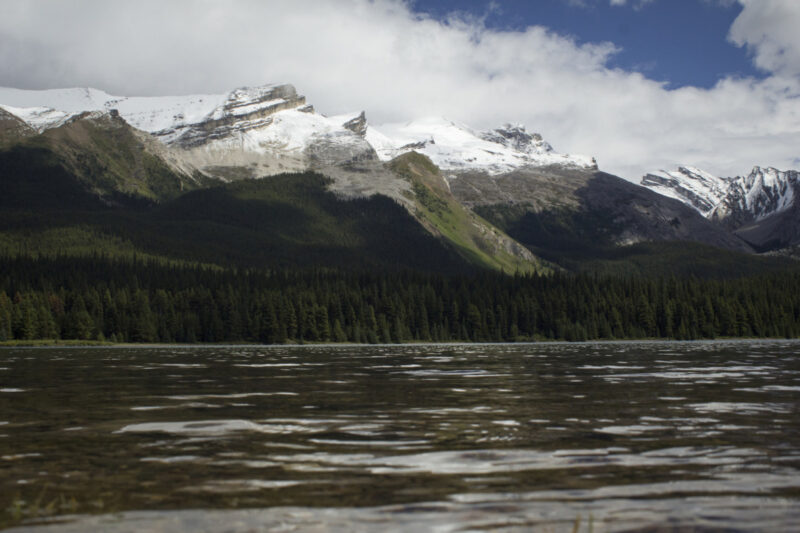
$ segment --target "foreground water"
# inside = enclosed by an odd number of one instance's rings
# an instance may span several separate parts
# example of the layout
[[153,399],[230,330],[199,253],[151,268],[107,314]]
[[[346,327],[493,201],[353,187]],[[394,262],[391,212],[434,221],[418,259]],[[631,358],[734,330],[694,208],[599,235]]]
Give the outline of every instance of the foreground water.
[[723,342],[376,347],[0,349],[0,526],[29,531],[460,531],[464,530],[619,531],[797,531],[800,521],[800,344],[787,342]]

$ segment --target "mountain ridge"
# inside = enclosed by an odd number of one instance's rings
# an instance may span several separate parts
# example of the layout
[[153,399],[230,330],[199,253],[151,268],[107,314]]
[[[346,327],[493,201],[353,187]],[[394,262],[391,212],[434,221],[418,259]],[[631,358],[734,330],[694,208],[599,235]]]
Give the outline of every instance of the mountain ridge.
[[665,196],[677,199],[691,206],[708,219],[741,236],[758,249],[763,251],[792,246],[800,242],[800,219],[798,215],[797,199],[800,194],[800,172],[793,170],[782,171],[772,167],[755,166],[749,174],[728,178],[721,178],[693,167],[679,167],[677,171],[661,171],[645,175],[640,184]]
[[[134,199],[155,203],[170,201],[191,190],[246,180],[312,172],[325,176],[324,188],[343,200],[386,196],[404,208],[420,225],[470,263],[506,271],[551,270],[550,261],[570,270],[580,260],[609,256],[609,251],[648,242],[691,241],[731,251],[751,253],[764,247],[742,228],[732,229],[712,218],[732,183],[691,167],[680,167],[679,172],[650,174],[644,188],[601,171],[593,158],[559,153],[537,133],[528,132],[524,125],[507,124],[491,130],[479,130],[439,117],[373,128],[364,112],[327,116],[320,113],[289,83],[237,89],[224,94],[175,97],[117,97],[95,89],[28,91],[0,88],[0,118],[15,150],[39,149],[62,170],[107,204]],[[794,217],[785,188],[770,196],[747,196],[757,183],[762,191],[780,176],[769,171],[742,181],[742,200],[730,206],[765,206]],[[761,240],[773,239],[774,228],[764,225]],[[16,172],[25,177],[25,167],[10,161]],[[35,158],[14,153],[3,157]]]
[[[429,118],[400,125],[394,124],[384,125],[385,131],[368,124],[365,113],[329,117],[319,114],[289,83],[235,89],[226,94],[167,97],[127,97],[113,96],[96,89],[69,89],[34,91],[0,88],[0,108],[19,117],[39,132],[55,127],[83,111],[115,111],[133,127],[148,132],[169,146],[177,146],[193,152],[195,148],[205,147],[204,152],[218,152],[209,157],[219,159],[219,152],[235,150],[262,155],[291,153],[294,157],[259,169],[266,175],[287,171],[301,170],[297,165],[309,164],[302,153],[317,140],[327,140],[335,144],[349,144],[352,149],[349,158],[390,160],[411,150],[419,151],[430,158],[442,169],[477,169],[500,173],[523,167],[559,164],[570,166],[596,168],[596,162],[590,157],[559,154],[537,134],[528,133],[524,126],[507,124],[491,131],[478,131],[442,118]],[[208,171],[213,166],[194,153],[197,166]]]
[[[402,206],[428,232],[468,264],[511,272],[546,271],[546,267],[527,250],[450,198],[448,190],[429,190],[419,184],[424,177],[412,172],[403,172],[400,164],[382,163],[363,139],[367,128],[365,114],[327,118],[316,114],[298,97],[285,109],[278,109],[274,92],[259,91],[259,101],[250,108],[242,99],[228,98],[225,109],[212,112],[206,130],[196,124],[178,134],[174,131],[159,130],[154,134],[134,128],[116,109],[76,112],[60,118],[38,133],[12,114],[1,110],[16,129],[27,128],[25,136],[16,136],[11,151],[0,151],[0,169],[6,169],[7,188],[19,184],[31,184],[6,197],[6,203],[17,208],[41,206],[51,209],[58,207],[58,198],[48,194],[44,204],[37,199],[37,189],[53,188],[82,208],[96,210],[104,206],[132,206],[139,202],[166,203],[189,191],[254,177],[254,172],[240,161],[216,159],[212,172],[204,172],[187,160],[186,154],[220,147],[219,142],[229,140],[234,129],[243,135],[251,125],[254,129],[274,128],[269,134],[291,144],[293,133],[303,153],[296,166],[303,171],[320,170],[327,176],[324,186],[345,202],[349,199],[370,198],[377,194],[389,197]],[[284,135],[283,121],[323,127],[311,145],[303,147],[303,129]],[[444,218],[433,216],[425,209],[424,200],[442,203]],[[276,179],[291,173],[293,165],[284,165],[271,175]],[[311,204],[330,202],[320,194],[307,197]],[[198,139],[197,130],[210,133],[203,139]],[[308,234],[297,234],[294,239],[309,240]],[[278,88],[284,96],[294,94],[285,88]],[[446,222],[459,228],[445,228]],[[231,116],[242,120],[228,121]]]

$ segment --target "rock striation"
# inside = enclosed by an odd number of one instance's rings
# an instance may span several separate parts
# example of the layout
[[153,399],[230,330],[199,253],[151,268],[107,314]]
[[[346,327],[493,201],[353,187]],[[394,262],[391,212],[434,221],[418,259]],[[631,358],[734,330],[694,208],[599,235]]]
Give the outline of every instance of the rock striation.
[[727,193],[729,186],[728,180],[720,178],[694,167],[683,166],[674,171],[659,171],[645,175],[641,180],[641,184],[665,196],[671,197],[682,201],[693,207],[703,215],[708,216],[715,207],[720,203]]
[[195,124],[184,124],[154,133],[158,137],[164,137],[166,144],[176,144],[184,148],[190,148],[228,137],[269,126],[272,122],[273,115],[280,111],[304,107],[306,103],[304,96],[300,96],[292,85],[277,85],[277,86],[257,88],[243,88],[232,91],[223,105],[215,109],[202,121]]
[[798,171],[781,171],[774,168],[762,168],[757,166],[745,177],[738,177],[730,180],[728,192],[719,204],[709,213],[712,220],[719,221],[733,229],[749,224],[786,211],[792,207],[798,194]]
[[760,251],[775,250],[800,243],[800,203],[796,201],[800,193],[800,173],[794,170],[782,171],[774,168],[755,166],[748,175],[729,178],[720,178],[691,167],[680,167],[677,171],[652,173],[643,177],[641,184],[665,196],[675,198],[693,207],[708,219],[735,233]]
[[643,177],[641,184],[663,195],[675,198],[691,206],[708,218],[734,230],[788,210],[794,205],[798,190],[798,171],[781,171],[772,167],[764,168],[757,166],[748,175],[729,178],[721,178],[692,167],[681,167],[676,171],[651,173]]

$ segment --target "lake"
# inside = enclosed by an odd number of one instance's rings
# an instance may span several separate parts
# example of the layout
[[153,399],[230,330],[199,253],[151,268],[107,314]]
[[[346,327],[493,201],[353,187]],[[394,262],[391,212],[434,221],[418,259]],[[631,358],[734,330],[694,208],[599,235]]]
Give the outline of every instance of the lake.
[[746,342],[264,347],[0,348],[0,526],[15,531],[162,531],[546,531],[797,531],[800,526],[800,343],[787,341]]

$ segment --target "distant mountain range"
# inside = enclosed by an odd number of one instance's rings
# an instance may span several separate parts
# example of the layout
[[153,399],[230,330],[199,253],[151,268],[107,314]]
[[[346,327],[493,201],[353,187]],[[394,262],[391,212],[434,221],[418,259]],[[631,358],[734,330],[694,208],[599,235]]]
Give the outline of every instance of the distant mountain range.
[[[370,258],[366,265],[435,269],[456,264],[514,271],[546,271],[554,268],[694,273],[691,259],[706,258],[705,270],[736,263],[738,269],[763,268],[763,261],[750,254],[797,244],[796,173],[757,169],[746,178],[722,179],[690,168],[645,176],[642,187],[600,171],[591,157],[558,153],[539,135],[513,124],[482,132],[439,117],[373,128],[363,112],[337,116],[320,115],[290,84],[237,89],[227,94],[177,97],[116,97],[91,88],[36,91],[0,89],[0,250],[82,252],[95,245],[208,263],[315,264],[338,254],[340,266],[359,267],[359,254]],[[358,206],[380,219],[370,202],[380,202],[387,196],[399,210],[382,208],[383,222],[358,216]],[[394,240],[405,243],[399,256],[383,245]],[[269,246],[270,254],[235,247],[237,241],[242,247]],[[59,243],[56,234],[78,235],[84,236]],[[202,240],[211,243],[204,254]]]
[[800,174],[796,171],[781,171],[774,168],[764,168],[756,166],[748,175],[729,178],[721,178],[693,167],[680,167],[675,171],[662,171],[649,174],[642,179],[642,184],[666,196],[675,198],[693,207],[705,217],[734,232],[759,250],[772,250],[800,244],[800,207],[796,199],[800,196]]
[[400,155],[413,151],[426,155],[442,170],[480,170],[495,175],[528,166],[558,165],[579,168],[597,168],[592,158],[559,154],[537,134],[528,134],[522,126],[506,125],[493,131],[476,131],[443,118],[430,118],[405,124],[390,124],[377,129],[368,125],[365,113],[330,117],[317,113],[291,85],[276,85],[253,88],[241,88],[224,95],[196,95],[180,97],[116,97],[94,89],[27,91],[0,88],[0,108],[17,117],[38,133],[59,127],[82,117],[88,112],[113,114],[137,129],[148,133],[173,150],[185,168],[196,169],[212,177],[227,178],[225,167],[247,168],[254,178],[281,172],[367,161],[389,161]]

